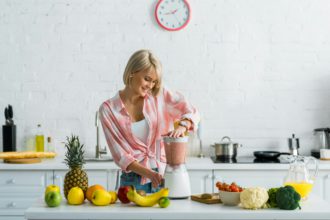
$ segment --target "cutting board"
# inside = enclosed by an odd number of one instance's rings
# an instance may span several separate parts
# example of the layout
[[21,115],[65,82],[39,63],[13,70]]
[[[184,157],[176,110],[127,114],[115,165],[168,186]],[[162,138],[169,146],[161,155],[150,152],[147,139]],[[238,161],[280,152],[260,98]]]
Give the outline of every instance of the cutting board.
[[320,160],[328,160],[329,162],[330,158],[320,158]]
[[204,203],[207,204],[212,204],[221,203],[221,201],[219,197],[218,193],[214,193],[210,195],[212,195],[212,198],[208,199],[205,199],[201,198],[202,194],[195,195],[191,195],[191,200],[198,202]]
[[41,158],[24,158],[20,159],[4,159],[4,163],[20,164],[26,164],[39,163],[41,162]]

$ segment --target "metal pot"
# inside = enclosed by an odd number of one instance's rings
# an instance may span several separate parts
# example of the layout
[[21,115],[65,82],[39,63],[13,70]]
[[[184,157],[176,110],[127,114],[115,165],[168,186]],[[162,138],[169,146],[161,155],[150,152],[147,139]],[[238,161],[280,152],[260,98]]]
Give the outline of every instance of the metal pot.
[[242,147],[242,145],[237,143],[232,142],[230,138],[228,136],[224,136],[221,140],[221,142],[210,145],[215,148],[215,154],[217,158],[222,159],[235,159],[237,155],[237,149],[238,147]]

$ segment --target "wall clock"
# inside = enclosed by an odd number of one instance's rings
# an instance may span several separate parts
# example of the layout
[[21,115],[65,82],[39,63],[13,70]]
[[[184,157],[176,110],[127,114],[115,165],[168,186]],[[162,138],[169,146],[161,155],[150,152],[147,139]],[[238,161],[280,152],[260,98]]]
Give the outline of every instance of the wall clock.
[[169,31],[177,31],[182,29],[189,23],[191,15],[191,11],[189,3],[185,0],[159,0],[156,6],[155,11],[155,17],[158,24],[163,28]]

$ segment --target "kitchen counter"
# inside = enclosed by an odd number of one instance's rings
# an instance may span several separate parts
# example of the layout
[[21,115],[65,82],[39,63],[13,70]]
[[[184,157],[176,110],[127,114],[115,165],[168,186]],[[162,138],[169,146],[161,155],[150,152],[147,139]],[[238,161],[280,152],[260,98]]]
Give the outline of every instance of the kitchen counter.
[[[289,166],[288,164],[265,163],[259,164],[261,163],[241,164],[229,164],[224,163],[222,164],[218,163],[214,163],[209,157],[201,158],[193,157],[189,157],[186,161],[186,165],[188,170],[215,170],[219,169],[224,170],[287,170]],[[4,163],[0,159],[0,170],[47,170],[51,169],[56,170],[67,170],[67,166],[63,163],[64,159],[63,157],[57,157],[53,159],[43,159],[42,163],[28,164],[10,164]],[[118,169],[117,165],[113,162],[109,161],[98,161],[96,162],[88,162],[84,165],[84,169],[89,170],[103,170],[105,169],[110,170],[114,170]],[[319,160],[319,170],[330,170],[330,161],[325,161]]]
[[49,209],[43,201],[39,201],[26,210],[25,215],[26,219],[30,220],[45,219],[68,219],[92,219],[96,220],[111,219],[287,219],[285,220],[294,219],[311,219],[315,220],[320,219],[330,219],[330,212],[329,208],[330,204],[314,195],[312,195],[308,200],[301,203],[302,210],[290,210],[270,209],[252,210],[248,210],[237,207],[225,206],[221,204],[213,204],[211,205],[199,203],[189,200],[171,200],[171,205],[166,208],[159,208],[158,205],[153,207],[139,207],[132,204],[121,204],[118,200],[116,204],[103,207],[94,206],[88,202],[86,202],[82,205],[78,206],[70,206],[64,200],[59,207]]

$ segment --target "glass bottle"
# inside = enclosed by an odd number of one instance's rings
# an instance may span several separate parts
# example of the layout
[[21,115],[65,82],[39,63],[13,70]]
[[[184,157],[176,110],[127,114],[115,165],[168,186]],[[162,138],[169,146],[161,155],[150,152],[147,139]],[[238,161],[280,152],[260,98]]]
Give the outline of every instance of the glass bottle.
[[37,133],[35,137],[36,149],[37,152],[44,152],[44,136],[42,131],[41,124],[38,124],[37,127]]
[[47,137],[47,151],[50,152],[55,152],[55,149],[53,145],[51,137]]

